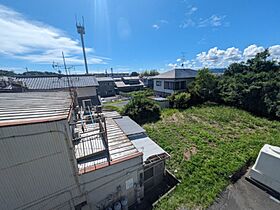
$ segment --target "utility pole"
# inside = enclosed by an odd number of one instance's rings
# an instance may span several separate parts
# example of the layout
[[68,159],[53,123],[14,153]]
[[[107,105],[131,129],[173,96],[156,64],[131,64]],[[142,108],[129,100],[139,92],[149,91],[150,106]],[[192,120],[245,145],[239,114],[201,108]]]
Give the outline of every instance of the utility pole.
[[83,52],[84,60],[85,64],[86,74],[88,74],[88,68],[85,49],[84,43],[84,39],[83,36],[85,33],[84,22],[84,18],[81,19],[83,19],[83,23],[82,24],[77,22],[77,19],[76,21],[76,25],[77,31],[80,35],[81,36],[81,40]]
[[66,63],[65,58],[63,51],[62,50],[62,54],[64,66],[66,74],[67,80],[68,85],[70,94],[71,96],[71,88],[69,79],[69,75],[68,75]]

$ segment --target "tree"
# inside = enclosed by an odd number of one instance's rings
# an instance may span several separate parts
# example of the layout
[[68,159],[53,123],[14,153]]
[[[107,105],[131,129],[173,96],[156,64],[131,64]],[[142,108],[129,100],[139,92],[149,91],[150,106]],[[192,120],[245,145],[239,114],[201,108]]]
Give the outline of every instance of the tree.
[[159,74],[160,73],[156,70],[146,70],[142,72],[141,73],[140,75],[141,77],[146,76],[155,76]]
[[139,73],[137,72],[131,72],[130,76],[139,76]]
[[138,123],[141,124],[158,120],[160,117],[160,107],[154,102],[144,97],[138,96],[134,96],[130,101],[124,108],[122,112],[122,115],[127,115]]
[[209,71],[209,69],[205,68],[203,69],[198,71],[198,75],[192,83],[189,88],[189,92],[191,93],[192,97],[194,103],[198,102],[213,101],[217,101],[219,100],[217,91],[218,91],[217,87],[218,81],[217,76],[216,76]]
[[222,102],[228,104],[242,108],[256,114],[272,118],[276,118],[280,119],[280,66],[276,62],[269,59],[269,54],[268,49],[262,52],[257,54],[254,58],[247,60],[247,62],[237,63],[231,64],[220,79],[218,83],[218,88],[220,97]]

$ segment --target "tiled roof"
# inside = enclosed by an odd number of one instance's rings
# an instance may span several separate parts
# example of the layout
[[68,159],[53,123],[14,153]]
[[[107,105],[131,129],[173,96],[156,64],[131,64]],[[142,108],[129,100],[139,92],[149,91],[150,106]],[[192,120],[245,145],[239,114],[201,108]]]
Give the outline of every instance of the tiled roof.
[[197,74],[197,72],[196,70],[188,69],[181,69],[177,68],[166,72],[153,77],[155,79],[180,79],[191,78],[195,78]]
[[[26,85],[28,89],[35,90],[47,90],[60,89],[64,89],[71,87],[85,87],[98,86],[98,83],[95,76],[82,76],[72,75],[68,77],[64,76],[60,77],[55,76],[41,77],[20,77],[17,79],[21,81]],[[68,84],[68,79],[69,77],[69,82]]]

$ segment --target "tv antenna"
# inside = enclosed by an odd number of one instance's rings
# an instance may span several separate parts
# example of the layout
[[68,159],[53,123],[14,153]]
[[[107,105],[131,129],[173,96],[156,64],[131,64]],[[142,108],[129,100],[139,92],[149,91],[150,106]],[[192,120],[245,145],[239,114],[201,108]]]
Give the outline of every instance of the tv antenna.
[[81,23],[77,21],[77,17],[76,20],[76,24],[77,32],[80,34],[82,46],[83,53],[85,66],[86,72],[86,74],[90,73],[88,72],[88,68],[85,49],[84,43],[84,39],[83,37],[85,33],[84,20],[83,16],[82,19],[82,25]]
[[181,67],[184,67],[186,60],[185,55],[186,53],[185,52],[181,52],[182,57],[181,58]]

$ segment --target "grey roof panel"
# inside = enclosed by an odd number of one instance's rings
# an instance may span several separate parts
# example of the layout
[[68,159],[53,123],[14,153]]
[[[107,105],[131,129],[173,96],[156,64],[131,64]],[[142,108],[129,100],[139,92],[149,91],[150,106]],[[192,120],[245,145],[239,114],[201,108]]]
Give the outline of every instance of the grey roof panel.
[[165,154],[169,156],[167,152],[165,151],[158,145],[148,137],[143,137],[145,138],[141,138],[134,140],[131,141],[134,146],[135,146],[137,150],[143,153],[143,160],[144,162],[149,158],[156,155]]
[[[70,87],[83,87],[98,86],[98,83],[95,76],[76,76],[78,75],[72,76],[72,75],[68,77],[64,76],[60,77],[55,76],[43,77],[19,77],[18,80],[24,82],[22,83],[26,84],[27,88],[33,90],[45,90],[64,89],[69,88],[70,83]],[[68,83],[68,79],[69,77],[69,85]]]
[[144,129],[129,117],[127,116],[122,116],[124,117],[114,119],[115,121],[118,125],[123,131],[127,136],[137,134],[144,133],[145,131]]
[[192,78],[196,77],[197,73],[197,71],[196,70],[188,69],[181,69],[177,68],[166,72],[153,77],[155,79],[179,79]]
[[98,77],[96,78],[98,82],[104,82],[113,81],[115,80],[111,77]]

